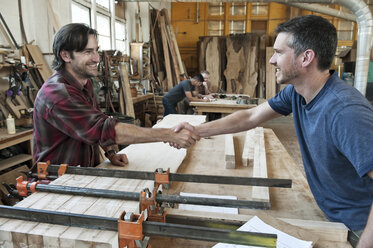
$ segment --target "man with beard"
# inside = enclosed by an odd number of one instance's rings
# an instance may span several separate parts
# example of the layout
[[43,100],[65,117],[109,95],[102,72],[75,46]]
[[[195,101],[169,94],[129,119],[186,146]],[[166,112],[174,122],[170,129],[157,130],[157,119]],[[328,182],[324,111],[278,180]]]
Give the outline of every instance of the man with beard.
[[236,112],[224,118],[194,127],[183,124],[179,125],[197,133],[201,137],[244,131],[255,127],[268,120],[284,115],[288,115],[292,113],[308,182],[317,203],[330,221],[342,222],[350,229],[349,238],[350,242],[355,245],[360,236],[358,247],[373,247],[373,212],[372,208],[373,194],[373,155],[372,151],[373,131],[373,107],[361,93],[340,79],[335,71],[329,71],[337,47],[337,35],[335,27],[327,20],[321,17],[312,15],[296,17],[279,25],[275,30],[278,35],[274,45],[274,54],[269,62],[276,67],[277,84],[291,83],[270,100],[252,109]]
[[118,122],[116,118],[111,118],[101,111],[94,95],[90,78],[98,75],[97,65],[99,60],[97,37],[97,31],[84,24],[73,23],[64,26],[57,32],[54,38],[53,49],[54,56],[53,67],[56,71],[43,85],[39,91],[35,100],[33,121],[34,121],[33,152],[35,162],[46,161],[57,164],[65,163],[74,166],[94,167],[100,163],[99,146],[106,150],[105,154],[112,164],[124,167],[128,162],[126,154],[116,154],[112,147],[117,144],[126,144],[165,141],[175,143],[179,147],[188,147],[200,138],[187,130],[182,130],[180,135],[175,133],[173,129],[160,129],[142,128],[132,125]]

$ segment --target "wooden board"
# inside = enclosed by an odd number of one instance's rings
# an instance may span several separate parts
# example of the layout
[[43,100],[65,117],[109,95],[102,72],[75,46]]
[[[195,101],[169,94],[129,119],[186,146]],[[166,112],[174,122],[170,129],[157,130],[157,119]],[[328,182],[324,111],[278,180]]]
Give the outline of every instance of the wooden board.
[[160,30],[161,30],[162,42],[164,59],[165,63],[166,73],[167,85],[163,85],[167,87],[165,87],[164,91],[168,91],[172,89],[174,84],[173,83],[173,79],[171,66],[170,62],[169,51],[167,41],[165,24],[165,20],[164,16],[159,16],[159,22],[158,22]]
[[[266,178],[268,178],[267,168],[266,153],[266,149],[264,139],[264,134],[263,127],[258,127],[256,128],[255,129],[254,146],[254,150],[253,173],[253,177]],[[258,201],[268,202],[269,205],[270,203],[269,187],[261,187],[255,186],[253,187],[252,188],[252,195],[251,195],[253,200]]]
[[245,166],[251,166],[253,165],[254,155],[254,142],[255,144],[254,136],[255,132],[254,129],[251,129],[246,132],[246,133],[244,146],[242,154],[242,164]]
[[35,45],[26,45],[27,49],[33,60],[35,64],[39,65],[38,68],[38,70],[44,82],[52,75],[52,71],[44,58],[40,49],[39,46]]
[[120,66],[120,75],[122,82],[122,88],[121,86],[122,91],[125,91],[120,95],[124,96],[125,107],[126,111],[126,115],[133,117],[135,117],[135,115],[133,103],[132,99],[130,86],[128,74],[127,69],[124,63],[121,63]]
[[228,169],[234,169],[235,167],[235,155],[234,146],[233,135],[231,134],[226,134],[225,137],[225,168]]

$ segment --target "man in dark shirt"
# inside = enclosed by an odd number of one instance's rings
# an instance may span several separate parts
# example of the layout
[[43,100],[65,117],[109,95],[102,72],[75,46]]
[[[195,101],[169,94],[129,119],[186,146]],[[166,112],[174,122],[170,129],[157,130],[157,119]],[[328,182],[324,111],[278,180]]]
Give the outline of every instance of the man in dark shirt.
[[164,116],[167,116],[169,114],[175,114],[177,113],[176,108],[177,103],[181,101],[185,98],[189,101],[193,101],[206,102],[210,100],[206,99],[200,99],[197,95],[196,88],[197,86],[201,86],[204,80],[203,76],[201,74],[197,74],[191,79],[187,79],[180,82],[179,84],[174,87],[164,96],[162,100],[164,108]]
[[111,118],[100,110],[92,89],[92,83],[89,78],[98,75],[97,65],[99,60],[97,37],[97,31],[83,24],[74,23],[63,26],[55,35],[53,46],[54,57],[53,67],[56,71],[43,85],[39,91],[35,100],[33,121],[34,121],[33,153],[35,162],[46,161],[57,164],[66,163],[73,166],[93,167],[99,164],[99,145],[106,151],[106,155],[112,164],[123,166],[129,162],[125,154],[115,154],[112,149],[113,145],[164,141],[178,144],[178,147],[188,147],[200,138],[188,130],[183,130],[181,135],[173,135],[173,129],[158,129],[142,128],[132,125],[118,122],[116,118]]

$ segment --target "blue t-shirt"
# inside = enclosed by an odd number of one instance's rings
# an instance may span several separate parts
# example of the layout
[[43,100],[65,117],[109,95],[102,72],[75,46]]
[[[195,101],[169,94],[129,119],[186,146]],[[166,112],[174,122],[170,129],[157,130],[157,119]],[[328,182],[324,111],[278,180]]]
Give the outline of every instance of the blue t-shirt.
[[194,91],[195,90],[195,86],[192,85],[191,80],[187,79],[182,81],[177,85],[170,90],[168,92],[164,97],[165,101],[166,99],[169,104],[175,105],[186,97],[185,92],[189,91],[190,92]]
[[373,110],[372,106],[361,93],[337,77],[337,73],[333,73],[328,80],[323,88],[313,100],[307,104],[302,96],[297,93],[291,84],[268,101],[274,111],[283,115],[293,114],[294,123],[300,146],[307,179],[314,196],[319,206],[331,221],[343,222],[350,230],[361,230],[365,227],[373,200],[373,180],[366,174],[373,169]]

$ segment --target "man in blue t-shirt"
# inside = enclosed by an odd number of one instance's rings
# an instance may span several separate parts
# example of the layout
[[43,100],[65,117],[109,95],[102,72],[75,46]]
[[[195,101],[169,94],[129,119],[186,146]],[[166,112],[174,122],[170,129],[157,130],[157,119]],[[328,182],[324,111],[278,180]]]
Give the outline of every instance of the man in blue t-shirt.
[[203,102],[210,101],[207,99],[201,99],[198,97],[195,88],[201,86],[204,81],[204,77],[200,74],[196,74],[192,79],[187,79],[182,81],[177,85],[170,90],[163,98],[162,101],[164,108],[164,116],[168,115],[169,114],[175,114],[177,113],[176,108],[177,103],[181,101],[185,98],[187,98],[189,102],[192,101],[196,101]]
[[[335,27],[327,20],[319,16],[310,15],[297,17],[281,24],[275,30],[278,35],[274,47],[274,54],[269,62],[276,67],[277,84],[291,83],[287,87],[270,100],[252,109],[236,112],[224,118],[195,127],[185,124],[180,124],[176,131],[182,128],[187,128],[203,137],[227,133],[241,132],[255,127],[273,118],[292,113],[308,182],[316,201],[329,220],[333,221],[342,222],[351,230],[350,237],[361,238],[356,247],[373,247],[373,213],[372,209],[373,195],[373,110],[372,106],[361,93],[337,77],[336,73],[329,71],[337,47],[337,36]],[[351,244],[355,242],[350,239]]]

